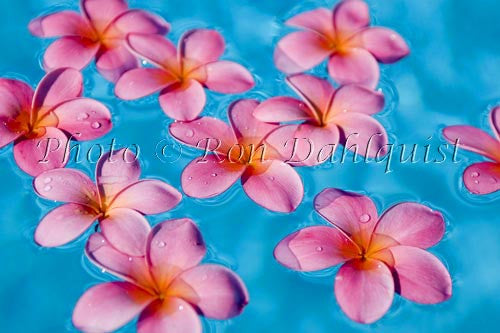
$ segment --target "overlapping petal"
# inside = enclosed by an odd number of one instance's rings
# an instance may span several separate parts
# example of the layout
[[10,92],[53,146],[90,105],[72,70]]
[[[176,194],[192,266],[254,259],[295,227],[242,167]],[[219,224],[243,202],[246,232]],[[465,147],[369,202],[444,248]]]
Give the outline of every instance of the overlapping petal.
[[91,29],[89,23],[77,12],[65,10],[36,18],[30,22],[28,27],[31,33],[36,36],[41,37],[75,36],[83,36],[87,34],[91,37]]
[[189,121],[197,118],[204,108],[206,101],[206,95],[203,87],[197,80],[189,79],[188,81],[181,83],[171,85],[167,87],[160,93],[159,102],[164,112],[170,117],[176,120],[183,121]]
[[500,142],[487,133],[480,129],[470,126],[456,125],[454,126],[449,126],[443,129],[443,135],[450,143],[458,143],[458,146],[464,149],[480,154],[493,160],[500,161]]
[[308,29],[327,36],[333,34],[332,17],[332,11],[326,8],[319,8],[313,10],[307,11],[299,14],[293,17],[286,21],[286,24],[290,26]]
[[158,300],[147,307],[142,313],[137,324],[137,333],[182,333],[186,332],[201,333],[202,329],[201,323],[195,310],[185,301],[176,297],[170,297],[163,301]]
[[124,73],[139,66],[139,63],[137,59],[133,54],[129,52],[125,45],[118,45],[118,46],[101,51],[97,54],[96,61],[96,65],[97,69],[102,76],[108,80],[112,82],[116,82],[120,77]]
[[221,93],[227,94],[231,94],[244,92],[250,89],[254,86],[254,81],[250,72],[243,66],[237,63],[229,61],[216,61],[204,65],[202,69],[206,77],[203,83],[208,89]]
[[215,30],[205,29],[196,29],[188,32],[182,37],[179,43],[179,51],[181,56],[197,63],[201,65],[216,61],[221,57],[224,52],[225,46],[225,41],[221,34]]
[[376,87],[378,83],[380,74],[379,66],[376,60],[372,54],[363,48],[353,48],[343,53],[335,53],[330,59],[328,63],[328,72],[333,79],[340,84],[360,84],[372,89]]
[[348,0],[346,1],[342,1],[334,8],[333,15],[333,24],[337,33],[348,36],[353,34],[368,26],[370,22],[369,9],[367,4],[361,0]]
[[163,69],[151,68],[135,68],[123,74],[116,83],[115,88],[115,94],[120,98],[126,100],[132,100],[144,97],[155,93],[176,82],[177,82],[177,79]]
[[475,163],[471,165],[464,171],[463,178],[464,183],[467,189],[471,192],[475,194],[487,194],[495,192],[500,190],[500,163],[486,162],[479,163]]
[[99,44],[90,39],[77,36],[65,36],[53,42],[46,50],[43,59],[43,64],[45,69],[50,71],[51,70],[64,67],[69,67],[81,70],[89,64],[97,53],[99,49]]

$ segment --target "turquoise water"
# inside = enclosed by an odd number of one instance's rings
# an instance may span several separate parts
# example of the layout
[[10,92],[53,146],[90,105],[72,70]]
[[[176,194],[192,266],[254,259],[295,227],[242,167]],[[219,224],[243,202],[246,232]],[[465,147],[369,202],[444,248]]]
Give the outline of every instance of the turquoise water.
[[[388,130],[392,143],[421,144],[420,162],[401,164],[394,158],[391,173],[385,173],[385,163],[361,163],[327,164],[319,167],[298,169],[305,184],[305,198],[295,213],[287,214],[271,213],[253,203],[238,185],[219,197],[204,201],[187,198],[173,211],[148,218],[153,224],[168,218],[188,216],[197,222],[209,247],[207,261],[221,263],[235,270],[246,283],[250,294],[250,303],[241,316],[225,322],[204,320],[205,332],[305,332],[309,333],[370,331],[377,332],[489,332],[495,330],[500,309],[498,274],[500,267],[500,194],[477,198],[467,194],[459,177],[469,163],[482,159],[477,155],[459,152],[457,164],[451,160],[451,148],[444,163],[423,163],[424,145],[431,144],[431,156],[442,141],[440,130],[447,124],[469,124],[489,130],[487,120],[488,108],[500,100],[500,52],[498,15],[500,4],[497,0],[423,0],[369,1],[376,23],[393,28],[409,42],[412,52],[410,56],[394,65],[384,67],[380,86],[387,95],[388,107],[378,118]],[[431,250],[447,265],[453,280],[453,297],[445,303],[433,306],[414,304],[397,296],[388,314],[374,325],[365,326],[351,322],[340,310],[333,295],[334,269],[312,274],[305,274],[289,271],[273,260],[272,251],[277,242],[286,235],[303,226],[324,223],[311,208],[313,199],[325,186],[366,193],[374,198],[381,212],[398,201],[409,200],[423,202],[445,213],[447,232],[443,241]],[[82,292],[92,285],[111,278],[94,269],[82,256],[85,237],[61,249],[41,249],[33,243],[33,233],[38,221],[57,204],[39,199],[32,190],[31,179],[20,171],[13,161],[12,147],[0,150],[0,264],[0,324],[3,332],[75,332],[70,320],[73,307]],[[185,30],[197,27],[216,28],[222,32],[228,43],[226,58],[238,61],[250,68],[257,78],[257,87],[243,96],[261,98],[292,93],[272,63],[272,53],[277,40],[288,31],[283,25],[283,20],[296,13],[322,5],[333,6],[333,1],[207,0],[131,0],[131,7],[142,7],[160,14],[173,24],[169,38],[176,40]],[[165,144],[169,122],[153,97],[131,103],[113,98],[111,85],[105,81],[91,67],[85,70],[85,94],[106,103],[113,111],[114,130],[102,139],[81,146],[84,153],[94,143],[109,144],[114,137],[118,145],[138,144],[144,177],[160,178],[180,189],[180,175],[183,168],[196,154],[193,150],[184,149],[179,159],[173,163],[155,153]],[[77,9],[76,1],[38,0],[12,1],[0,0],[0,35],[3,46],[0,53],[0,75],[26,80],[34,86],[43,75],[40,64],[41,55],[48,42],[32,37],[27,30],[28,20],[42,13],[69,8]],[[209,93],[209,102],[203,114],[224,117],[226,108],[235,97]],[[73,161],[69,166],[93,173],[94,163]],[[119,332],[135,332],[132,323]],[[324,66],[314,72],[326,76]]]

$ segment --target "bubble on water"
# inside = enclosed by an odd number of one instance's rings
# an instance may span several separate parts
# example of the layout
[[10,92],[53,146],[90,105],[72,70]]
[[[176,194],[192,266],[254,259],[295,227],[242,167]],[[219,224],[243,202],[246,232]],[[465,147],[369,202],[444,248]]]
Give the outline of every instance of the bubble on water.
[[102,268],[104,269],[101,269],[102,274],[103,273],[106,273],[106,269]]
[[50,184],[48,183],[52,182],[52,178],[50,177],[48,177],[44,179],[44,183],[46,184]]
[[89,114],[84,112],[81,113],[77,116],[77,120],[80,121],[84,120],[89,118]]
[[91,125],[92,128],[95,129],[99,129],[102,125],[101,123],[96,121],[97,122],[93,122]]
[[321,246],[317,246],[316,249],[317,252],[322,252],[323,251],[323,247]]
[[194,136],[194,131],[190,129],[188,129],[185,134],[185,136],[190,138]]
[[471,175],[472,178],[477,178],[479,175],[479,173],[477,172],[472,172]]
[[166,243],[164,241],[160,241],[159,243],[158,241],[158,247],[162,248],[166,246]]
[[371,218],[369,214],[363,214],[359,217],[359,221],[362,223],[366,223],[369,222]]
[[47,192],[49,192],[52,188],[52,186],[48,185],[44,187],[44,191]]

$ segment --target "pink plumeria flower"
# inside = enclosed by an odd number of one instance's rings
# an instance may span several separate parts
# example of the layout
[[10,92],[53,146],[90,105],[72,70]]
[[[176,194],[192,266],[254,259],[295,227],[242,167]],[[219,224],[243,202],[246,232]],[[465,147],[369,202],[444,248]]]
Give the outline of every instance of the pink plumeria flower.
[[48,73],[40,82],[34,92],[28,84],[18,80],[0,78],[0,149],[14,141],[14,157],[18,166],[31,176],[35,176],[46,170],[63,167],[68,163],[68,140],[73,139],[81,141],[99,138],[109,132],[112,126],[110,112],[104,105],[92,99],[81,97],[83,85],[82,74],[75,69],[63,68]]
[[116,81],[123,72],[139,66],[138,60],[125,46],[125,36],[132,32],[148,34],[158,34],[163,35],[169,31],[169,25],[162,18],[142,10],[129,10],[125,0],[81,0],[81,10],[83,14],[65,10],[37,18],[30,22],[29,29],[33,35],[46,38],[61,37],[50,45],[44,55],[43,65],[48,70],[63,67],[71,67],[82,70],[95,58],[97,70],[109,81]]
[[452,295],[452,283],[448,271],[438,258],[425,250],[439,242],[444,234],[445,226],[442,215],[421,204],[409,202],[400,203],[390,208],[379,219],[375,205],[369,197],[330,188],[321,192],[315,199],[315,207],[318,213],[330,222],[333,226],[314,226],[304,228],[288,236],[277,245],[274,253],[277,260],[286,267],[300,271],[316,271],[342,264],[335,279],[335,293],[337,301],[348,317],[360,323],[373,323],[382,317],[390,308],[395,292],[412,301],[423,304],[435,304],[446,300]]
[[[215,196],[225,191],[235,183],[240,178],[244,190],[249,197],[258,204],[270,210],[280,212],[291,212],[299,205],[303,197],[303,185],[300,177],[292,167],[283,161],[273,147],[266,143],[265,139],[269,133],[276,129],[280,125],[261,122],[251,115],[260,102],[254,100],[244,99],[236,102],[229,109],[228,114],[232,127],[219,119],[208,117],[203,117],[190,122],[176,122],[171,124],[170,133],[173,137],[185,144],[198,148],[209,148],[204,150],[215,152],[194,160],[183,170],[181,181],[183,190],[189,196],[197,198],[207,198]],[[208,143],[206,139],[214,140]]]
[[103,283],[92,287],[83,294],[76,305],[73,314],[73,322],[75,327],[84,332],[109,332],[114,331],[132,320],[139,315],[137,326],[137,333],[154,333],[158,332],[179,333],[200,333],[202,329],[198,314],[211,318],[221,320],[239,315],[249,300],[248,293],[244,284],[236,274],[220,265],[199,263],[207,251],[201,235],[195,224],[188,218],[164,221],[153,228],[145,241],[143,255],[131,257],[120,252],[110,245],[102,234],[94,233],[89,239],[86,249],[87,256],[93,263],[125,281]]
[[495,134],[495,137],[480,129],[471,126],[459,125],[446,127],[443,131],[443,135],[449,142],[454,143],[458,142],[459,146],[465,149],[482,155],[493,161],[475,163],[466,168],[463,174],[463,180],[466,187],[471,193],[484,195],[500,190],[500,105],[491,110],[489,121],[492,129]]
[[118,97],[127,100],[137,99],[160,91],[159,102],[164,112],[170,117],[176,120],[186,121],[194,119],[200,114],[204,107],[206,102],[205,88],[217,92],[227,94],[242,93],[252,88],[254,84],[253,76],[242,66],[234,62],[219,59],[224,52],[225,44],[223,37],[216,30],[200,29],[188,31],[181,39],[177,48],[168,40],[160,36],[137,34],[130,34],[127,38],[127,43],[130,49],[138,56],[153,64],[156,68],[141,68],[132,70],[124,74],[116,84],[115,92]]
[[38,195],[46,199],[67,202],[50,212],[42,219],[35,232],[35,241],[40,245],[46,247],[55,247],[69,243],[81,235],[97,220],[104,237],[118,250],[131,255],[138,255],[143,253],[145,241],[150,230],[150,226],[143,215],[164,213],[174,207],[181,201],[181,195],[176,189],[164,182],[152,179],[139,180],[141,169],[135,155],[128,150],[124,149],[112,153],[106,153],[100,158],[96,166],[96,184],[87,175],[77,169],[57,169],[44,172],[34,179],[34,188]]
[[[267,140],[274,146],[279,148],[283,156],[300,165],[313,165],[323,163],[326,159],[321,157],[330,151],[330,145],[344,144],[349,149],[360,155],[369,157],[382,156],[386,153],[387,135],[383,126],[371,116],[381,110],[384,105],[384,97],[382,93],[357,85],[348,85],[342,86],[336,90],[327,80],[318,78],[307,74],[297,74],[287,78],[287,82],[296,93],[300,96],[301,100],[289,97],[274,97],[263,102],[255,110],[254,115],[257,119],[267,122],[295,122],[292,124],[284,125],[272,133]],[[304,142],[304,137],[309,142]]]
[[282,71],[289,74],[302,72],[310,69],[321,63],[325,58],[329,57],[328,68],[330,76],[340,84],[357,83],[373,88],[377,85],[380,74],[379,66],[377,61],[384,63],[394,63],[409,53],[409,48],[400,35],[390,29],[379,27],[369,27],[370,22],[369,9],[366,3],[360,0],[343,0],[332,10],[321,8],[299,14],[289,19],[286,24],[290,26],[305,29],[301,31],[291,33],[280,40],[275,51],[274,59],[277,67]]

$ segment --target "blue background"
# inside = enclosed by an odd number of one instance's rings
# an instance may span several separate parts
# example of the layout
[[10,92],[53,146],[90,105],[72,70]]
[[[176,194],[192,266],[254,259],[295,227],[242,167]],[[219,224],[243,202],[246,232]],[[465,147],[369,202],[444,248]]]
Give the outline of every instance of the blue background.
[[[258,206],[245,196],[239,184],[217,198],[204,201],[185,198],[178,208],[163,215],[150,217],[153,224],[172,217],[189,216],[197,222],[209,247],[207,260],[229,266],[241,276],[249,289],[251,300],[242,315],[226,322],[204,320],[205,332],[306,332],[310,333],[371,331],[378,332],[489,332],[495,330],[500,309],[500,286],[498,282],[500,243],[499,194],[476,198],[464,191],[460,178],[463,169],[473,161],[481,160],[481,156],[460,152],[460,163],[452,163],[449,157],[444,163],[422,163],[423,151],[419,151],[420,162],[404,164],[393,162],[393,172],[384,174],[384,164],[368,163],[327,164],[319,167],[299,170],[305,184],[305,199],[296,212],[287,215],[272,213]],[[453,280],[453,296],[448,302],[433,306],[418,305],[397,296],[388,314],[374,325],[365,326],[352,322],[340,311],[333,294],[334,269],[312,274],[303,274],[287,270],[272,259],[273,248],[281,238],[302,226],[324,223],[312,209],[313,197],[325,187],[335,187],[370,194],[382,211],[398,201],[409,200],[423,202],[445,213],[447,231],[442,243],[430,250],[447,264]],[[500,98],[500,52],[498,15],[500,4],[497,0],[429,0],[373,1],[369,2],[375,23],[396,29],[409,42],[412,52],[409,57],[394,65],[384,67],[380,86],[387,95],[388,107],[377,117],[388,130],[392,142],[424,145],[441,143],[440,130],[447,124],[470,124],[490,131],[487,122],[488,109]],[[13,162],[12,147],[0,150],[0,325],[3,332],[74,332],[70,320],[73,307],[80,295],[91,285],[110,278],[92,267],[82,256],[85,237],[61,249],[41,249],[33,243],[33,231],[41,217],[58,204],[39,199],[32,190],[30,177],[23,174]],[[228,44],[225,58],[238,61],[249,67],[257,78],[257,87],[245,96],[262,98],[282,94],[292,94],[271,60],[276,41],[289,30],[282,25],[285,19],[296,13],[322,5],[333,6],[333,1],[205,0],[131,0],[131,7],[142,7],[160,14],[173,24],[169,38],[176,40],[185,30],[197,27],[211,27],[221,30]],[[155,156],[156,144],[167,136],[168,120],[158,106],[155,96],[136,102],[123,102],[113,97],[111,85],[98,76],[93,66],[85,70],[85,95],[101,100],[113,110],[114,130],[107,136],[94,142],[107,145],[113,137],[121,145],[136,144],[140,145],[143,176],[161,178],[180,189],[181,170],[196,154],[191,150],[183,150],[182,157],[174,163],[164,163]],[[43,51],[50,41],[33,38],[26,29],[29,20],[40,14],[68,8],[77,9],[76,1],[38,0],[11,1],[0,0],[0,76],[23,79],[34,86],[44,74],[39,64]],[[237,97],[211,94],[204,114],[225,117],[226,106]],[[94,164],[83,161],[69,165],[93,173]],[[313,72],[326,77],[324,64]],[[135,326],[131,323],[120,332],[134,332]],[[83,152],[92,145],[87,144],[82,147]]]

